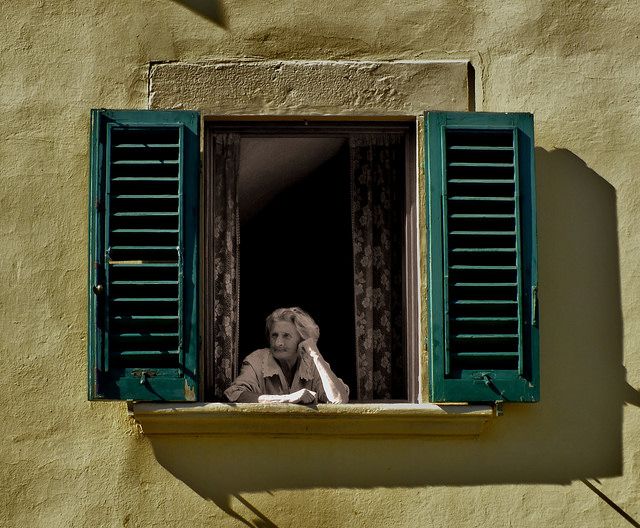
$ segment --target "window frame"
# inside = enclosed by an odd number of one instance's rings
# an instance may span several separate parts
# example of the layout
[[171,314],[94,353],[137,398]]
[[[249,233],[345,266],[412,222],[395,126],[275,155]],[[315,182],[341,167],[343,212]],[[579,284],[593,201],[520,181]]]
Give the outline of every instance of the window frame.
[[[419,196],[418,141],[419,125],[417,116],[375,116],[251,116],[202,116],[202,151],[206,152],[206,142],[212,140],[215,133],[234,133],[244,137],[343,137],[347,139],[354,133],[378,133],[395,129],[403,134],[405,147],[405,169],[404,173],[405,203],[403,226],[403,278],[403,321],[404,349],[406,356],[406,378],[407,400],[377,400],[366,404],[403,403],[418,403],[422,400],[420,386],[421,349],[420,344],[420,272],[418,196]],[[212,324],[203,316],[214,304],[206,284],[209,280],[206,275],[205,263],[213,259],[205,253],[212,250],[213,244],[205,242],[213,223],[206,218],[212,206],[212,188],[212,168],[207,166],[207,156],[200,154],[203,161],[201,168],[201,194],[200,237],[202,250],[200,258],[201,274],[200,288],[201,338],[202,348],[200,356],[201,373],[200,400],[204,402],[214,401],[215,381],[212,340],[207,337],[212,330]]]

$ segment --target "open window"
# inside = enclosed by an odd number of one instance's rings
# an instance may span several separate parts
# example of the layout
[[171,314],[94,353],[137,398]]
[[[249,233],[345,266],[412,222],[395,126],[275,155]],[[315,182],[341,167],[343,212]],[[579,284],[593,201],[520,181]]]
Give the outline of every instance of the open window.
[[194,112],[94,110],[92,114],[89,258],[89,398],[100,399],[216,401],[231,381],[243,356],[264,345],[263,320],[276,307],[299,305],[311,313],[321,327],[320,349],[337,374],[349,384],[353,401],[417,401],[419,350],[419,258],[427,264],[428,297],[421,306],[428,311],[429,388],[432,401],[534,401],[538,400],[537,297],[532,117],[526,114],[430,113],[426,120],[426,185],[428,249],[418,245],[418,186],[416,170],[416,130],[414,121],[204,121],[204,166],[199,164],[200,115]]
[[264,323],[266,316],[278,307],[299,306],[309,312],[321,327],[320,350],[333,369],[351,387],[351,401],[415,401],[416,355],[410,352],[409,320],[417,320],[417,283],[409,284],[416,276],[416,218],[409,216],[415,211],[414,141],[414,122],[205,122],[205,238],[212,243],[204,256],[206,357],[211,367],[207,381],[208,399],[219,399],[236,374],[237,365],[249,352],[266,346]]

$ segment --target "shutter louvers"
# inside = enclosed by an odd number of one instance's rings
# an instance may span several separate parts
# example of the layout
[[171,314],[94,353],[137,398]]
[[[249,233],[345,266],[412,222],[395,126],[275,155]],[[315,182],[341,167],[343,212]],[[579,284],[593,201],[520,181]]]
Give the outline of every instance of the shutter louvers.
[[196,307],[198,168],[198,115],[192,112],[119,111],[100,111],[103,156],[100,164],[101,218],[104,255],[102,259],[103,280],[102,309],[96,321],[101,333],[102,348],[98,352],[95,397],[146,400],[192,400],[196,397],[197,333]]
[[531,117],[524,114],[485,114],[427,113],[427,168],[430,184],[430,305],[431,393],[433,401],[536,401],[538,397],[537,368],[537,329],[533,328],[531,312],[535,275],[535,236],[534,183],[532,165],[533,130]]

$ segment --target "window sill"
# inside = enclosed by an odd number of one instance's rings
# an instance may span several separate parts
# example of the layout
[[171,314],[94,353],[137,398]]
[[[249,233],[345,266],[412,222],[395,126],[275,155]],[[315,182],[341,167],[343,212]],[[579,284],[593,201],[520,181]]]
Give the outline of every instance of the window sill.
[[193,403],[179,404],[135,403],[130,408],[132,416],[141,427],[144,435],[228,435],[232,436],[251,435],[283,436],[398,437],[443,437],[452,436],[477,437],[485,426],[495,415],[493,408],[487,405],[386,404],[358,404],[305,406],[292,404],[253,404]]

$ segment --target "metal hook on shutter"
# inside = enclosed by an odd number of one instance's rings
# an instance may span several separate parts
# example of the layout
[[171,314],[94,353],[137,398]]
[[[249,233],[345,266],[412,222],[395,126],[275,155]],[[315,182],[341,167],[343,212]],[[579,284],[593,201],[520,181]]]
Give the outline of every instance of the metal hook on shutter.
[[152,370],[144,370],[140,369],[140,370],[137,369],[132,372],[133,377],[140,377],[140,384],[143,385],[145,384],[150,380],[148,379],[157,375],[157,372]]
[[481,373],[481,377],[484,382],[486,386],[496,393],[500,395],[502,400],[507,400],[504,396],[504,391],[500,390],[498,386],[495,383],[493,377],[491,373]]

